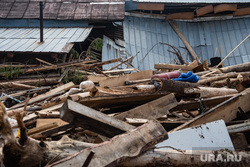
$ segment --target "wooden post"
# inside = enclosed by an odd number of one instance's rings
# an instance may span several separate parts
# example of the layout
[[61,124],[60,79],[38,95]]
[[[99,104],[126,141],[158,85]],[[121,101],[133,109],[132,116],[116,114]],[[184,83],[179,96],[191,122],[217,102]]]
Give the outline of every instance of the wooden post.
[[171,26],[183,42],[186,47],[194,59],[195,60],[199,61],[197,62],[201,64],[201,61],[200,60],[190,45],[187,41],[186,39],[179,28],[176,22],[172,21],[168,21]]
[[110,117],[104,114],[93,109],[70,100],[67,100],[64,104],[61,109],[61,113],[60,115],[61,119],[74,125],[82,127],[88,129],[92,131],[108,137],[112,137],[119,134],[126,132],[135,128],[135,127],[115,118]]
[[241,42],[228,54],[216,67],[217,68],[231,55],[238,47],[250,37],[250,34]]

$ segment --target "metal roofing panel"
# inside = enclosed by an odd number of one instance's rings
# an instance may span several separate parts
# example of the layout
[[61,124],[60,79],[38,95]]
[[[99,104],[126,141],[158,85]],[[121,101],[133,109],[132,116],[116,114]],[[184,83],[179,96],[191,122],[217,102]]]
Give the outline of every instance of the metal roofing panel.
[[92,29],[92,27],[89,27],[85,28],[44,28],[44,42],[40,44],[40,32],[39,28],[0,28],[0,52],[49,52],[64,53],[70,51],[68,50],[66,51],[62,49],[67,45],[67,43],[81,42],[85,40],[88,36],[90,33]]
[[[166,20],[147,18],[141,18],[139,19],[132,16],[126,16],[124,22],[124,35],[126,46],[126,54],[135,56],[138,51],[140,52],[133,61],[133,65],[140,70],[146,70],[154,67],[154,63],[174,63],[174,59],[178,60],[176,56],[167,50],[173,50],[168,46],[159,44],[159,42],[167,43],[179,49],[185,61],[187,52],[187,51],[178,36],[173,30]],[[243,40],[246,36],[250,34],[250,18],[240,18],[236,19],[220,21],[198,22],[177,22],[180,28],[187,40],[198,56],[202,61],[207,59],[208,63],[214,55],[217,47],[217,56],[220,56],[219,45],[218,39],[220,40],[222,56],[223,58]],[[250,58],[250,39],[248,39],[223,63],[226,66],[242,63],[249,62]],[[191,62],[191,58],[189,55],[189,62]],[[103,53],[103,57],[107,54]]]
[[160,3],[245,3],[250,2],[249,0],[133,0],[131,1],[138,2],[145,2]]

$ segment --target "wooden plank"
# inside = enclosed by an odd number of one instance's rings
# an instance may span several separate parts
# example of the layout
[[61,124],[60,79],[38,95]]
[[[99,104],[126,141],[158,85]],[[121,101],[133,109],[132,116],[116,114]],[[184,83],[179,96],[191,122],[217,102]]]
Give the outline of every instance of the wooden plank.
[[69,157],[49,165],[49,167],[70,166],[78,167],[82,167],[88,156],[90,152],[95,153],[88,165],[89,167],[106,166],[116,166],[123,161],[139,155],[147,150],[151,149],[154,145],[161,141],[168,138],[167,132],[165,130],[161,125],[161,124],[156,121],[151,120],[147,123],[133,130],[121,135],[114,137],[110,141],[104,142],[95,146],[81,151]]
[[81,93],[70,95],[69,96],[72,101],[78,101],[82,98],[89,97],[90,96],[90,92],[83,92],[85,93]]
[[182,33],[176,22],[172,21],[168,21],[171,26],[177,34],[184,44],[190,53],[191,55],[194,59],[195,60],[199,61],[197,62],[201,64],[201,61],[200,60],[190,45],[183,34]]
[[137,107],[128,111],[122,113],[115,116],[115,118],[122,120],[125,120],[125,118],[139,118],[152,119],[156,119],[160,117],[169,113],[169,110],[176,106],[177,106],[177,102],[173,93],[170,94],[145,104]]
[[37,119],[36,127],[45,126],[43,125],[49,124],[55,122],[56,122],[58,126],[62,126],[63,125],[68,124],[68,123],[62,120],[57,118],[58,119],[53,119],[49,118],[51,119]]
[[51,129],[49,129],[45,131],[41,132],[41,135],[45,137],[48,137],[61,131],[65,131],[69,129],[74,128],[74,125],[68,123]]
[[153,74],[153,70],[151,69],[149,70],[147,70],[139,72],[135,72],[127,75],[128,78],[126,79],[131,80],[136,80],[143,79],[147,79],[151,78]]
[[78,102],[89,107],[97,109],[103,108],[107,108],[111,109],[116,108],[122,108],[125,106],[136,106],[141,105],[148,102],[156,99],[163,96],[169,94],[166,92],[158,92],[154,93],[144,93],[134,94],[116,95],[112,95],[100,97],[97,96],[93,97],[89,97],[78,100],[80,101]]
[[89,80],[95,83],[99,83],[100,81],[108,79],[106,78],[108,77],[101,76],[97,76],[89,75],[88,77],[88,81]]
[[207,6],[199,8],[196,9],[196,15],[198,16],[202,16],[206,14],[210,13],[214,11],[213,5],[207,5]]
[[[196,100],[184,101],[179,102],[177,106],[170,110],[170,112],[177,111],[184,109],[189,110],[195,110],[199,108],[200,106],[200,99],[194,99]],[[217,105],[234,96],[235,95],[227,95],[225,96],[218,96],[210,98],[204,98],[203,101],[206,105],[206,106],[210,108],[211,107],[213,107]]]
[[196,117],[171,131],[172,132],[182,129],[197,125],[206,123],[221,119],[223,119],[226,123],[236,118],[237,116],[237,112],[239,111],[239,107],[245,112],[246,112],[250,111],[250,106],[249,102],[250,96],[250,88],[247,89],[239,94],[234,96],[220,104],[210,109],[210,110],[205,113],[201,115]]
[[222,5],[218,5],[214,7],[214,13],[218,13],[227,11],[231,11],[235,12],[237,9],[237,4],[220,4]]
[[164,9],[164,3],[137,3],[137,9],[140,10],[149,10],[152,11],[150,10],[155,11],[163,11]]
[[165,19],[167,20],[182,19],[186,19],[190,20],[194,19],[194,12],[179,12],[181,13],[176,13],[168,14]]
[[104,114],[93,109],[70,100],[67,100],[64,104],[60,111],[61,113],[60,115],[61,119],[72,124],[88,129],[92,131],[108,137],[112,137],[118,134],[120,134],[133,129],[135,127],[115,118],[110,117]]
[[131,68],[129,69],[123,69],[115,70],[103,71],[103,73],[107,74],[108,73],[112,74],[113,73],[119,73],[124,72],[133,71],[135,70]]
[[[70,82],[66,84],[58,87],[47,92],[43,94],[42,94],[30,99],[28,103],[28,105],[33,103],[41,101],[49,97],[51,97],[61,91],[65,91],[76,86],[74,84],[73,82]],[[24,106],[25,102],[21,103],[20,103],[10,108],[12,109]]]
[[117,77],[111,77],[104,80],[99,81],[99,86],[102,87],[112,87],[121,86],[125,85],[125,82],[127,77],[124,75]]
[[247,122],[239,124],[228,126],[227,125],[227,129],[230,134],[235,133],[240,133],[250,131],[250,121],[248,122]]
[[237,9],[233,14],[234,17],[239,16],[250,15],[250,7],[246,8]]
[[102,87],[110,87],[123,86],[125,85],[125,81],[132,80],[144,79],[148,79],[152,77],[153,73],[153,72],[151,69],[149,70],[138,72],[136,72],[129,74],[117,77],[111,78],[111,77],[101,81],[99,81],[99,86]]
[[28,132],[28,135],[32,135],[43,131],[49,129],[53,128],[58,126],[56,122],[51,122],[53,123],[46,124],[42,126],[30,129]]

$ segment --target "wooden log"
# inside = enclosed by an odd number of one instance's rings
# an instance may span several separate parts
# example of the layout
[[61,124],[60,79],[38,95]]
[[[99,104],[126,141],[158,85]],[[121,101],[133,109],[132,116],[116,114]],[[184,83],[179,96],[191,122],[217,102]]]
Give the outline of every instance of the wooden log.
[[85,128],[97,133],[108,137],[112,137],[118,134],[120,134],[133,129],[135,127],[115,118],[110,117],[102,113],[88,107],[72,101],[71,100],[67,100],[64,104],[60,111],[61,113],[60,115],[61,119],[72,124]]
[[0,82],[0,87],[4,88],[5,87],[9,87],[7,86],[14,82],[16,83],[30,85],[37,85],[37,84],[41,86],[45,86],[44,85],[46,86],[56,84],[58,83],[58,78],[48,78],[44,79],[32,79],[26,80],[28,79],[22,80],[17,80],[4,82]]
[[[28,105],[30,104],[34,104],[33,103],[41,101],[49,97],[51,97],[58,94],[58,92],[69,90],[71,88],[75,87],[74,83],[72,82],[70,82],[66,84],[58,87],[49,91],[44,94],[42,94],[30,99],[28,103]],[[24,106],[25,103],[20,103],[16,105],[12,107],[11,108],[11,109],[18,108]]]
[[235,89],[223,88],[204,87],[199,87],[197,88],[185,88],[184,91],[185,94],[199,94],[200,97],[205,98],[219,96],[227,95],[232,94],[236,94],[239,92]]
[[197,87],[197,85],[195,84],[190,83],[186,82],[176,81],[172,80],[168,80],[160,79],[161,81],[161,89],[159,90],[164,91],[172,92],[182,95],[186,94],[184,92],[184,88],[193,87]]
[[197,84],[202,85],[204,85],[208,83],[220,80],[227,78],[235,78],[239,75],[245,76],[249,76],[250,74],[250,72],[241,72],[239,73],[233,72],[229,73],[225,73],[224,75],[224,73],[220,75],[215,75],[211,77],[206,78],[208,79],[203,79],[198,81]]
[[125,85],[129,85],[141,83],[148,82],[152,80],[150,79],[143,79],[139,80],[135,80],[129,81],[125,81]]
[[233,72],[243,72],[250,71],[250,62],[245,63],[226,67],[220,68],[220,71],[224,73]]
[[167,20],[182,19],[186,19],[190,20],[194,19],[194,13],[192,12],[178,12],[180,13],[176,13],[168,14],[165,19]]
[[237,112],[239,111],[239,107],[245,112],[246,112],[250,111],[250,106],[249,102],[250,96],[250,88],[247,89],[239,94],[236,95],[227,100],[212,108],[208,111],[205,113],[201,115],[196,117],[171,131],[172,132],[182,129],[190,127],[197,125],[206,123],[221,119],[223,119],[226,123],[236,118],[237,116]]
[[164,3],[147,3],[143,2],[145,3],[137,3],[137,8],[138,10],[142,10],[157,11],[163,11],[164,9]]
[[233,14],[234,17],[239,16],[250,15],[250,7],[245,8],[237,9]]
[[161,69],[175,70],[179,70],[180,69],[186,71],[191,71],[196,67],[183,65],[168,64],[156,64],[155,63],[154,68],[158,70]]
[[24,89],[33,89],[37,88],[37,87],[24,84],[13,82],[9,84],[4,86],[4,88],[9,88]]
[[137,156],[153,147],[157,143],[168,138],[167,133],[161,125],[161,124],[156,121],[151,120],[147,123],[139,127],[134,130],[121,135],[117,136],[113,138],[109,141],[102,143],[88,149],[83,150],[78,153],[71,156],[62,160],[49,165],[49,167],[66,166],[70,166],[81,167],[87,159],[91,151],[95,154],[91,159],[88,165],[89,167],[106,166],[116,166],[120,163],[126,159],[129,159]]
[[230,134],[235,133],[240,133],[250,131],[250,122],[244,122],[244,123],[233,125],[227,126],[228,131]]
[[214,11],[213,5],[207,5],[207,6],[199,8],[196,9],[196,14],[197,16],[201,16],[205,15]]
[[156,119],[164,115],[168,114],[170,109],[171,109],[177,105],[177,102],[175,98],[174,94],[170,94],[145,104],[137,107],[128,111],[122,113],[115,116],[115,118],[122,120],[125,120],[125,118],[139,118],[152,119]]
[[237,4],[220,4],[222,5],[218,5],[214,7],[214,13],[218,13],[222,12],[229,11],[235,12],[237,9]]
[[171,26],[177,34],[184,44],[190,53],[194,60],[197,60],[198,63],[201,64],[201,61],[200,60],[190,45],[183,34],[182,33],[176,22],[172,21],[168,21]]

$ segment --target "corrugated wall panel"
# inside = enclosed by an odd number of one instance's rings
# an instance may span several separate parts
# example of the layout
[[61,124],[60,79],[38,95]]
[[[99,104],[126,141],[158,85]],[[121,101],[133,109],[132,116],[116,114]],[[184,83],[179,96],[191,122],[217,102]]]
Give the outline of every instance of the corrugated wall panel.
[[[168,22],[164,20],[145,18],[139,18],[130,16],[126,16],[124,23],[124,34],[126,45],[126,52],[129,54],[134,55],[140,50],[140,54],[134,59],[133,64],[137,69],[143,70],[152,69],[156,63],[174,63],[174,59],[178,58],[172,53],[168,52],[168,50],[172,50],[170,47],[156,43],[162,42],[170,44],[178,48],[182,54],[184,60],[186,60],[186,54],[187,52],[183,43],[168,23]],[[198,22],[177,22],[180,28],[190,45],[191,45],[198,56],[202,61],[206,60],[210,63],[210,58],[214,56],[216,48],[217,48],[216,56],[220,56],[219,42],[218,41],[220,38],[222,56],[223,58],[243,40],[250,32],[250,18],[242,18],[240,19],[226,20],[220,21]],[[245,43],[240,46],[223,64],[226,66],[243,63],[250,61],[250,40],[248,39]],[[148,53],[148,56],[144,56]],[[189,63],[191,58],[189,57]]]

